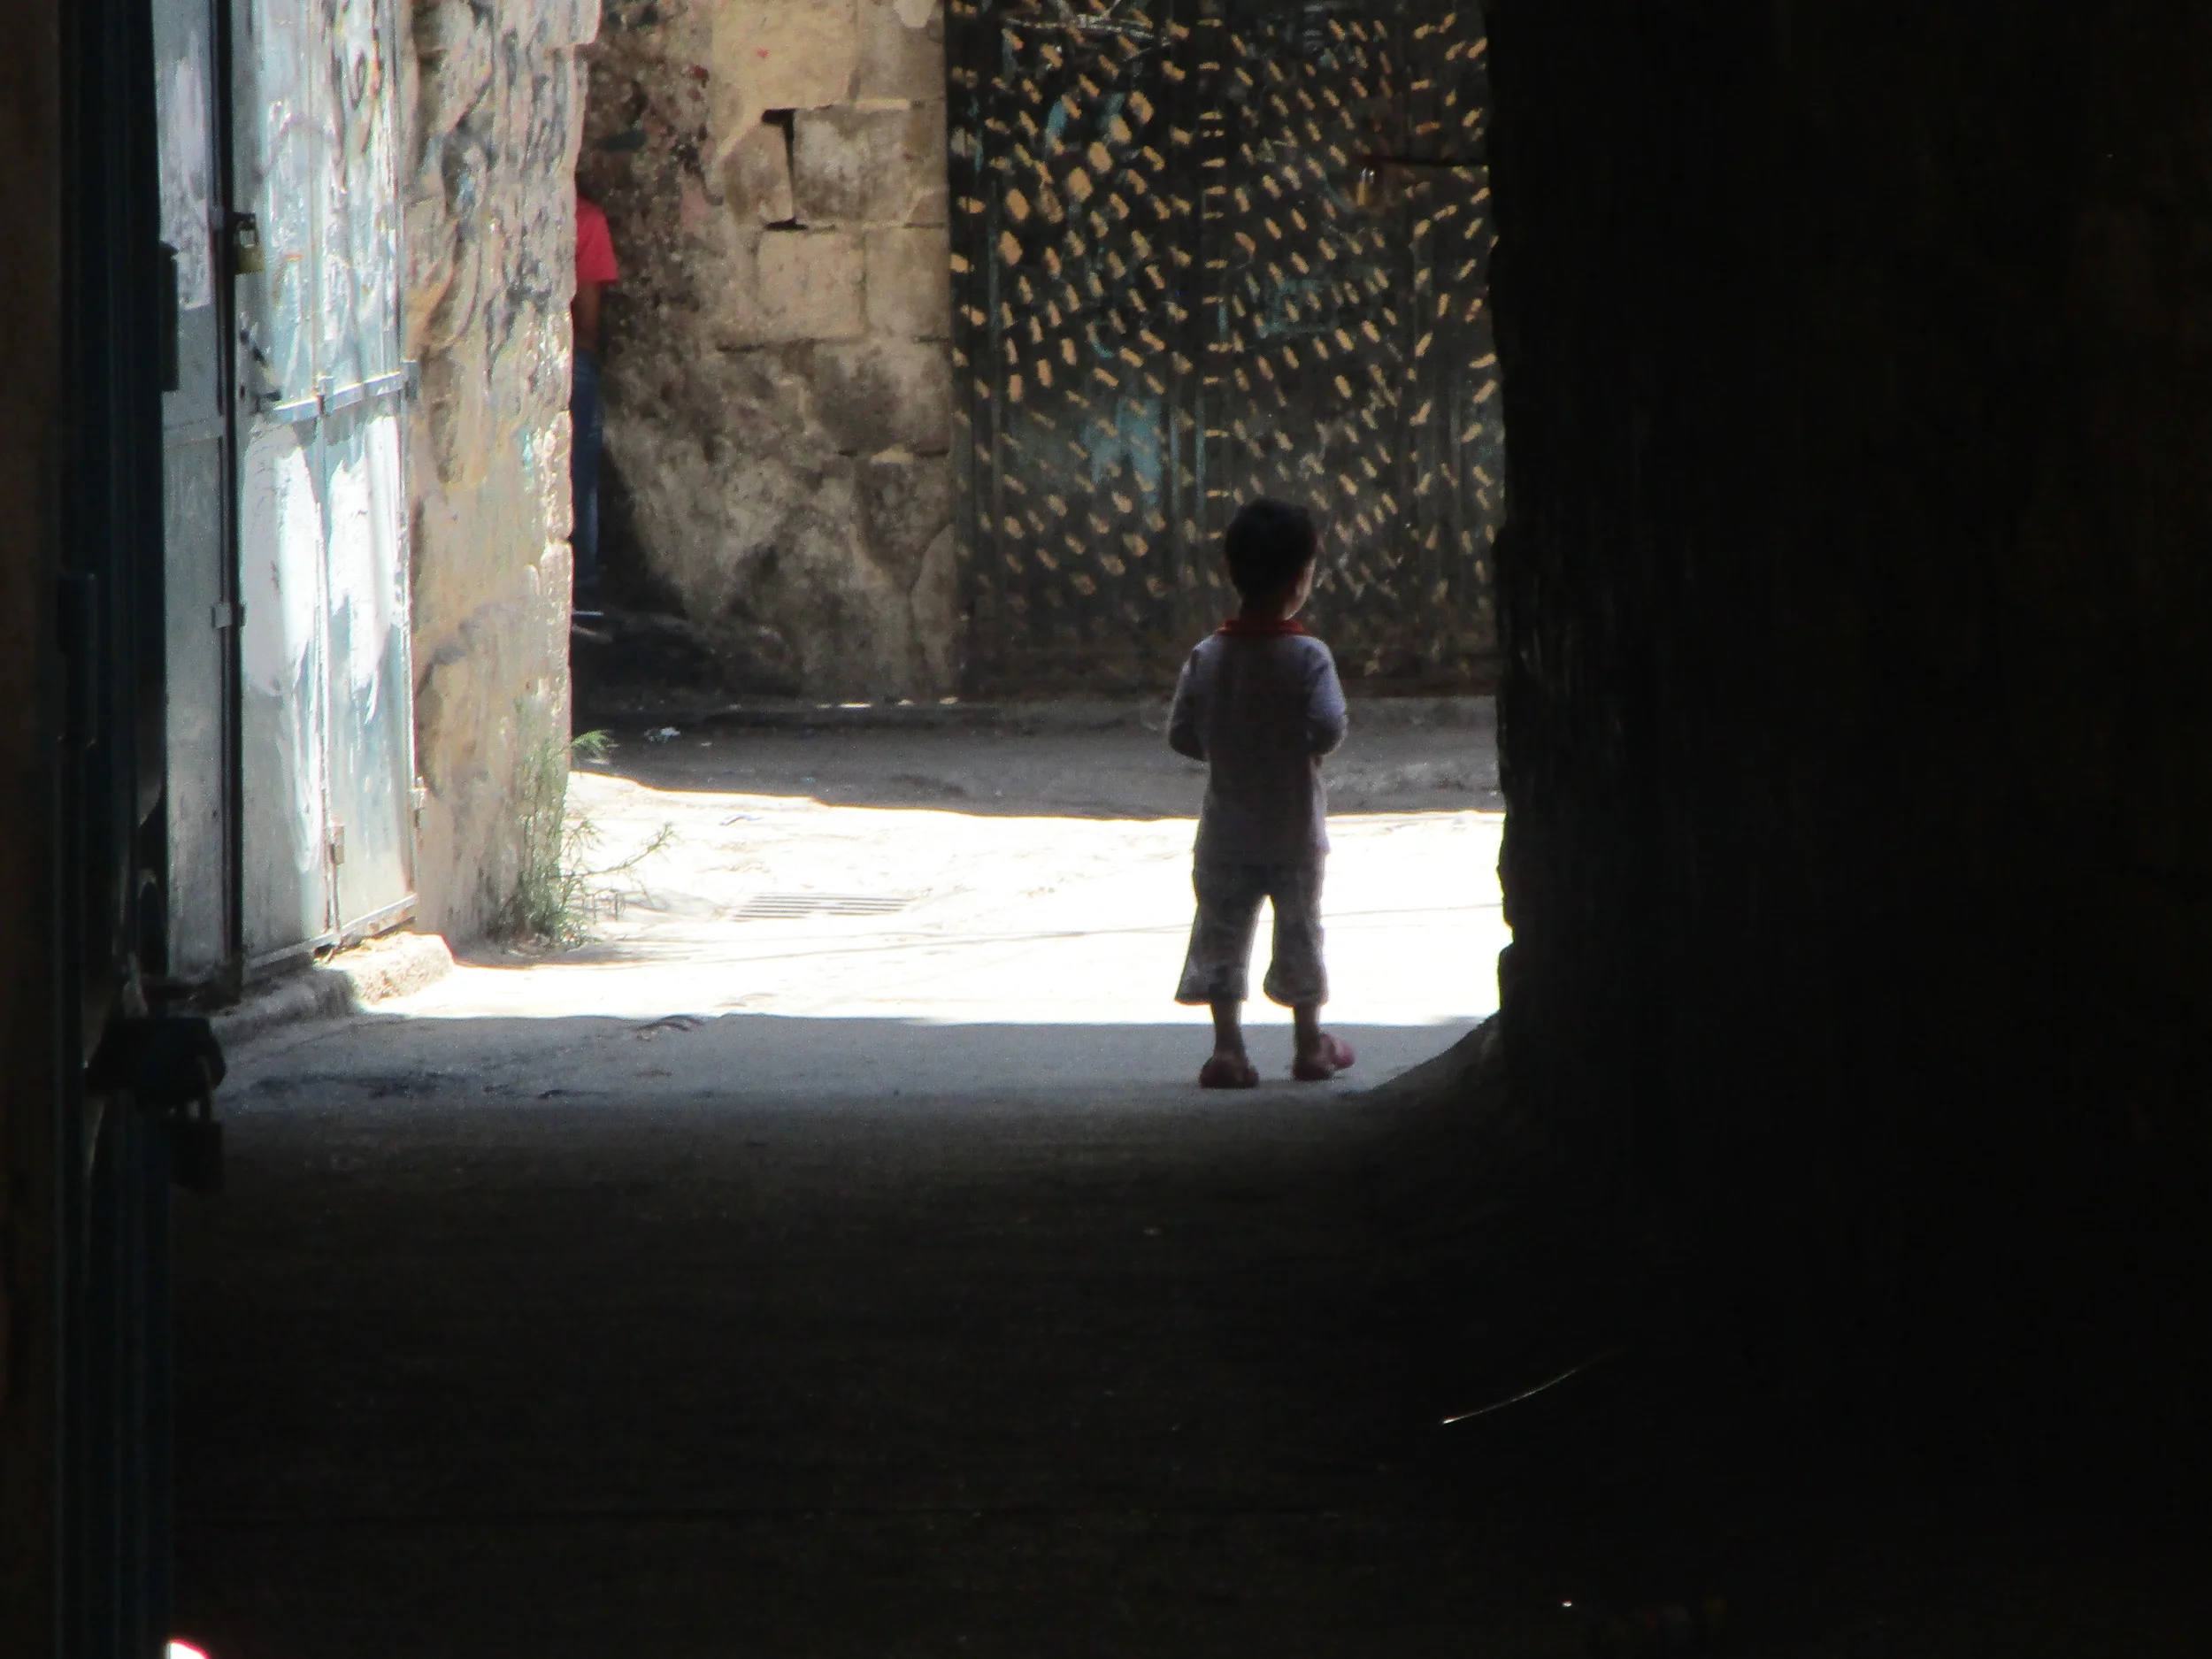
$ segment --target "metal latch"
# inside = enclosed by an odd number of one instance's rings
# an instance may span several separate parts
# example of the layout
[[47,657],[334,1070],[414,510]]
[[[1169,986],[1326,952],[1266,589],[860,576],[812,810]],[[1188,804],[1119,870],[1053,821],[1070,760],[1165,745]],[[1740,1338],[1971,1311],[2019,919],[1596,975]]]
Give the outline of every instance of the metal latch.
[[257,218],[253,213],[233,212],[230,217],[230,248],[232,273],[238,276],[261,274],[265,268],[264,250],[260,240]]

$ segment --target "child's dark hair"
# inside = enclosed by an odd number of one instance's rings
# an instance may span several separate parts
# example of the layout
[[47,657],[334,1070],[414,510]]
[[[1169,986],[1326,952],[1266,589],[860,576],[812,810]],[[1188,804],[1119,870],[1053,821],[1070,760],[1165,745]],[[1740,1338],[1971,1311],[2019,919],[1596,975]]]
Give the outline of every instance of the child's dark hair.
[[1306,508],[1274,498],[1260,497],[1246,503],[1234,515],[1224,536],[1224,553],[1233,585],[1245,598],[1271,596],[1290,588],[1303,569],[1316,561],[1319,539],[1315,518]]

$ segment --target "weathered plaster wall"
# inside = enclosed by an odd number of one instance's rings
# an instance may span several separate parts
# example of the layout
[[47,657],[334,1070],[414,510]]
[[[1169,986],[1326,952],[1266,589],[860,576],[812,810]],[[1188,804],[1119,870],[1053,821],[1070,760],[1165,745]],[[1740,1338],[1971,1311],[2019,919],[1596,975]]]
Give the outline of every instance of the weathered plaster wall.
[[2043,0],[1991,14],[1966,0],[1875,9],[1836,0],[1656,6],[1640,0],[1494,0],[1491,154],[1501,238],[1494,285],[1509,431],[1509,522],[1498,547],[1509,665],[1501,703],[1510,947],[1504,975],[1507,1052],[1550,1112],[1680,1204],[1711,1300],[1751,1352],[1824,1388],[1833,1426],[1935,1424],[1947,1456],[2034,1459],[2053,1446],[2204,1457],[2212,1200],[2212,16],[2186,0],[2130,0],[2098,14]]
[[957,602],[950,525],[949,311],[942,27],[935,0],[618,0],[588,53],[591,98],[579,185],[607,209],[625,275],[606,307],[607,559],[611,593],[671,602],[714,641],[731,689],[798,689],[833,696],[920,695],[951,688],[957,678]]
[[428,788],[417,862],[422,925],[463,939],[494,926],[516,887],[519,855],[518,772],[532,745],[565,741],[568,731],[567,628],[570,584],[567,402],[574,242],[572,179],[582,104],[574,52],[597,28],[598,0],[415,0],[409,20],[405,102],[411,115],[403,207],[408,259],[407,350],[422,363],[422,395],[410,426],[418,767]]

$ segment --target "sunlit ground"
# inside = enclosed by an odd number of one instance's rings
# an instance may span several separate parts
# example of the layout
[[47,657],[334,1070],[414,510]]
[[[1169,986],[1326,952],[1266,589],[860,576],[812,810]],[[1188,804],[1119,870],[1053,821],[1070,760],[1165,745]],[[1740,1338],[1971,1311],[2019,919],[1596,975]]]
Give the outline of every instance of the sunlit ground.
[[[546,957],[484,954],[438,983],[380,1010],[423,1018],[723,1015],[892,1019],[947,1024],[1205,1024],[1206,1012],[1171,1002],[1190,917],[1191,821],[1008,817],[834,805],[790,796],[657,789],[620,777],[578,774],[571,795],[597,832],[588,862],[602,868],[625,864],[666,829],[665,844],[631,868],[593,883],[604,893],[587,946]],[[1334,816],[1325,904],[1333,1020],[1356,1025],[1464,1025],[1496,1007],[1496,955],[1505,941],[1495,870],[1502,818],[1490,811],[1448,811]],[[1285,1023],[1288,1015],[1256,996],[1267,951],[1263,915],[1249,1019]]]

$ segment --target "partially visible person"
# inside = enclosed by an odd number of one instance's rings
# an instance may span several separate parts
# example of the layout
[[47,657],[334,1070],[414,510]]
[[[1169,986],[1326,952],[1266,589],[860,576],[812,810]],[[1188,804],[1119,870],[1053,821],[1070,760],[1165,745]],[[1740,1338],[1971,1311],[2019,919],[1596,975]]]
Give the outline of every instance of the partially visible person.
[[1273,906],[1273,947],[1263,992],[1294,1013],[1294,1078],[1324,1081],[1354,1063],[1351,1047],[1319,1026],[1319,1010],[1327,995],[1319,906],[1328,841],[1320,761],[1343,741],[1348,710],[1331,652],[1294,619],[1310,593],[1318,547],[1317,526],[1304,508],[1262,497],[1239,509],[1224,536],[1224,559],[1241,602],[1239,612],[1193,650],[1179,678],[1169,719],[1169,742],[1179,752],[1208,764],[1209,778],[1194,849],[1194,883],[1198,908],[1176,1000],[1211,1009],[1216,1042],[1198,1079],[1205,1088],[1249,1088],[1259,1081],[1243,1041],[1241,1013],[1260,902]]
[[598,475],[603,429],[600,367],[603,288],[618,281],[618,271],[606,216],[597,204],[579,196],[576,205],[577,238],[575,296],[572,305],[573,361],[572,389],[572,451],[573,603],[576,611],[588,616],[598,610],[600,577],[598,553]]

